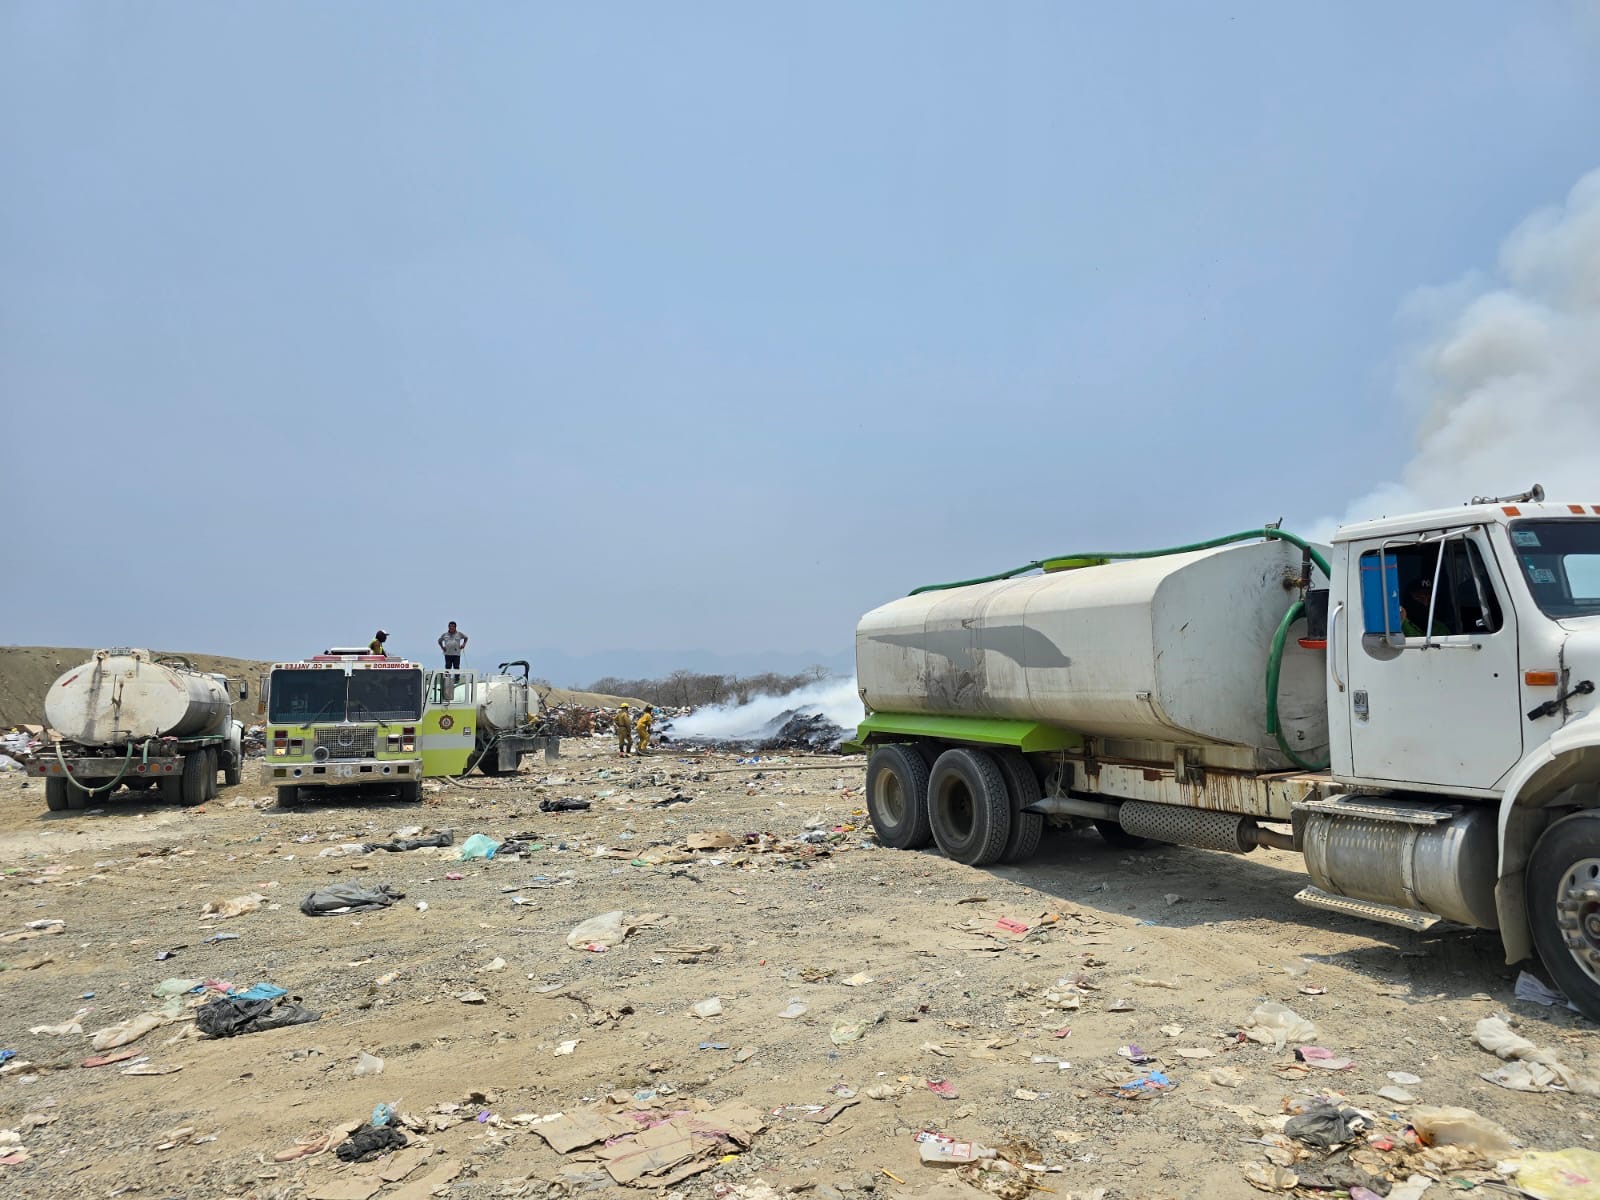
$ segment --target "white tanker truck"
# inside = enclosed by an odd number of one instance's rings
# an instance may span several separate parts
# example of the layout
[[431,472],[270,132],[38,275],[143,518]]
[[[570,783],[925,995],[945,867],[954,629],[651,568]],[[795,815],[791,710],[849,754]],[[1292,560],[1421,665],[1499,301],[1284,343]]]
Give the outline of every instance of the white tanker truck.
[[1499,931],[1509,963],[1536,953],[1572,1002],[1600,1021],[1600,503],[1547,503],[1538,487],[1528,494],[1342,527],[1327,547],[1270,527],[1163,552],[1072,554],[964,583],[933,585],[867,613],[857,626],[857,677],[868,714],[858,738],[870,747],[867,807],[880,840],[903,849],[935,844],[952,858],[975,866],[1026,859],[1047,825],[1093,825],[1117,845],[1156,841],[1245,854],[1260,845],[1301,852],[1310,882],[1297,901],[1420,931],[1442,919]]
[[547,761],[555,761],[559,752],[559,735],[544,722],[541,716],[541,697],[530,681],[530,665],[525,659],[499,664],[496,674],[477,679],[475,687],[478,719],[476,745],[472,764],[485,774],[493,776],[516,772],[524,755],[542,751]]
[[46,802],[50,810],[86,807],[92,797],[124,784],[136,790],[157,787],[162,798],[193,806],[215,797],[219,769],[229,785],[240,782],[242,724],[233,718],[226,676],[200,672],[179,656],[154,656],[147,650],[122,648],[98,650],[91,660],[59,676],[45,697],[45,718],[60,738],[28,763],[28,774],[44,778]]

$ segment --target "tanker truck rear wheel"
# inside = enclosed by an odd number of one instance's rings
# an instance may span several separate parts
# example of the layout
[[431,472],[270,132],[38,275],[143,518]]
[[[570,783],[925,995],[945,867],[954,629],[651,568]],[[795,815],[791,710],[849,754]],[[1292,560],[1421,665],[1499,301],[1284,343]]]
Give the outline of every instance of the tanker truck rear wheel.
[[190,753],[184,756],[181,767],[179,803],[190,807],[203,804],[207,797],[205,774],[209,759],[207,754],[203,751]]
[[868,813],[879,840],[885,845],[899,849],[921,849],[933,840],[928,811],[929,766],[915,745],[894,744],[875,747],[868,765],[866,783]]
[[959,747],[942,753],[931,772],[928,790],[928,815],[935,842],[949,858],[967,865],[982,866],[996,862],[1006,849],[1011,827],[1011,802],[1001,770],[988,753]]
[[1008,748],[994,752],[993,757],[1004,779],[1010,803],[1010,828],[1005,847],[998,861],[1002,863],[1017,863],[1029,859],[1037,852],[1044,826],[1044,817],[1039,814],[1022,813],[1023,809],[1038,802],[1043,797],[1039,780],[1030,763],[1020,751]]
[[50,811],[66,811],[69,806],[69,799],[68,792],[72,785],[63,776],[47,776],[45,780],[45,795],[47,806]]
[[1526,871],[1526,901],[1535,948],[1554,982],[1586,1017],[1600,1022],[1600,811],[1587,811],[1565,817],[1546,828],[1536,844]]
[[204,773],[206,800],[209,801],[216,798],[219,790],[217,780],[217,776],[219,768],[219,751],[213,747],[208,747],[202,751],[205,763]]
[[242,766],[241,755],[229,752],[225,754],[224,777],[225,786],[236,786],[240,784],[242,779]]

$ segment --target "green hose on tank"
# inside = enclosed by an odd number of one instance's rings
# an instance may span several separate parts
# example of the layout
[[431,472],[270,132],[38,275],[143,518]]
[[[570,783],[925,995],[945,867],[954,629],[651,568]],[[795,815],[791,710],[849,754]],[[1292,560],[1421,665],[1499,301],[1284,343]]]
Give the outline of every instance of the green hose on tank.
[[[1127,552],[1082,552],[1038,560],[998,574],[947,583],[924,585],[913,590],[911,595],[1009,579],[1033,570],[1060,570],[1102,565],[1110,561],[1149,559],[1209,549],[1253,539],[1281,540],[1300,548],[1331,581],[1331,568],[1326,558],[1312,545],[1293,533],[1266,526],[1196,543],[1154,550]],[[1296,600],[1278,626],[1270,648],[1266,676],[1267,732],[1273,735],[1283,754],[1301,770],[1325,771],[1331,763],[1314,764],[1304,759],[1291,748],[1283,734],[1278,708],[1278,696],[1282,661],[1289,629],[1305,614],[1304,600]]]
[[1115,560],[1135,560],[1155,558],[1210,549],[1242,541],[1257,539],[1283,540],[1306,552],[1327,577],[1331,578],[1331,570],[1327,561],[1316,548],[1295,534],[1280,529],[1268,527],[1244,531],[1196,543],[1154,550],[1123,552],[1083,552],[1056,556],[1031,562],[1000,573],[971,579],[919,586],[908,594],[916,595],[932,591],[944,590],[1009,579],[1032,570],[1047,570],[1103,564]]

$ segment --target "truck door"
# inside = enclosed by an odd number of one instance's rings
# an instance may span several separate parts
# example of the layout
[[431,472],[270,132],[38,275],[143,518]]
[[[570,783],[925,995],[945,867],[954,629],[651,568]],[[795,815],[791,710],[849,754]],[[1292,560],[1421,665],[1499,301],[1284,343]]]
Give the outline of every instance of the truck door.
[[1489,789],[1519,761],[1522,751],[1522,719],[1515,611],[1481,529],[1474,527],[1352,543],[1347,601],[1352,609],[1348,639],[1348,689],[1340,698],[1348,706],[1354,777],[1426,790]]

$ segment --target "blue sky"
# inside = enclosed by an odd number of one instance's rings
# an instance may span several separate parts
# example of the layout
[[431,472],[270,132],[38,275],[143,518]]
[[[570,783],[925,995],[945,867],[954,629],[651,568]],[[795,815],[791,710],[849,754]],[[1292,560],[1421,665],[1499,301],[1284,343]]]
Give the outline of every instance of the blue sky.
[[197,4],[10,3],[0,7],[0,379],[6,432],[0,498],[10,529],[0,642],[63,644],[133,643],[288,658],[386,626],[402,651],[426,651],[450,617],[498,653],[716,650],[743,658],[847,650],[857,615],[912,586],[1068,550],[1171,544],[1283,517],[1311,522],[1396,477],[1415,449],[1414,416],[1394,396],[1399,312],[1417,290],[1489,268],[1507,231],[1600,163],[1600,9],[1582,3],[637,5]]

